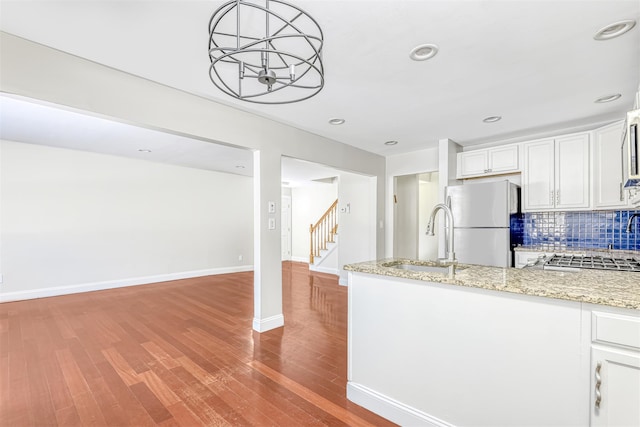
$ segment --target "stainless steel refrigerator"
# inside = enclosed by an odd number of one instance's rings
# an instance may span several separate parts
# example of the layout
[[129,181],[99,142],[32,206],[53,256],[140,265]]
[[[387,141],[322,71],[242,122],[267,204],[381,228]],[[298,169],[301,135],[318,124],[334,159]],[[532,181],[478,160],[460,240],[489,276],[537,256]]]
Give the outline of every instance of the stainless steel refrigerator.
[[512,267],[512,255],[510,241],[510,215],[519,212],[519,186],[505,180],[500,182],[476,183],[447,187],[446,191],[447,201],[450,205],[454,220],[454,246],[456,257],[460,263],[476,264],[501,267]]

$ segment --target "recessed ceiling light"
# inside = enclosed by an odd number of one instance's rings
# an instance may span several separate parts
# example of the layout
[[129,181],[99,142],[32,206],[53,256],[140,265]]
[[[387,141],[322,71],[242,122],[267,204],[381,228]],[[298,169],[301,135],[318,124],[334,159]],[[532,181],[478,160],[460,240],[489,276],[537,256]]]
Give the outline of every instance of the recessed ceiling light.
[[236,165],[235,168],[239,169],[243,169],[246,167],[243,165]]
[[415,47],[411,50],[409,55],[412,60],[417,61],[423,61],[431,58],[438,53],[438,46],[431,44],[423,44]]
[[388,141],[387,140],[384,144],[388,146],[392,146],[398,144],[398,141],[392,140]]
[[501,120],[503,118],[500,116],[491,116],[484,119],[483,118],[483,122],[488,123],[494,123]]
[[345,119],[337,118],[331,118],[329,121],[330,124],[333,125],[340,125],[345,123]]
[[594,34],[594,39],[600,41],[604,40],[608,40],[622,35],[630,30],[635,26],[636,22],[635,20],[625,20],[610,24],[597,31],[595,35]]
[[611,94],[600,97],[593,102],[598,103],[605,103],[614,101],[620,98],[621,98],[622,95],[618,93],[614,94]]
[[152,151],[148,149],[138,149],[138,152],[145,153],[151,153]]

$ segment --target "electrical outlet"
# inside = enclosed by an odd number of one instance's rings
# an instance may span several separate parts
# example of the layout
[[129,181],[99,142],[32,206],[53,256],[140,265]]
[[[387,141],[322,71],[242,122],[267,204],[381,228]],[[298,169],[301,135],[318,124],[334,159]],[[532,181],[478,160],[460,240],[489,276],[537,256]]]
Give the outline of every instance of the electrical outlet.
[[243,255],[239,255],[238,257],[238,261],[243,261]]
[[271,230],[275,230],[276,226],[276,223],[275,218],[269,218],[268,221],[268,229]]
[[268,213],[275,213],[276,211],[276,206],[275,202],[271,201],[269,202],[268,203]]

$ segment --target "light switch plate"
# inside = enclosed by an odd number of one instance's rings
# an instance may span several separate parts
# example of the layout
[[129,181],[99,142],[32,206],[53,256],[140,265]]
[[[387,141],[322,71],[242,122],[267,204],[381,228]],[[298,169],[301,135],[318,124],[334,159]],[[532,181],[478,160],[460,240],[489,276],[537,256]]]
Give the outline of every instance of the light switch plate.
[[276,223],[275,218],[269,218],[268,221],[268,229],[271,230],[275,230],[276,226]]

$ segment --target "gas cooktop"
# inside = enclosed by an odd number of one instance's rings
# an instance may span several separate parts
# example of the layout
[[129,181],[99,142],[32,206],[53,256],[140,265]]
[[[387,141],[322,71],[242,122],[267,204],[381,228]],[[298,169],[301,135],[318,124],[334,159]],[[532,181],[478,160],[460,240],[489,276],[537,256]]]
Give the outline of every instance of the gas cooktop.
[[570,255],[554,255],[547,259],[544,264],[544,269],[553,270],[568,270],[591,269],[633,272],[640,272],[640,261],[633,258],[624,258],[605,256],[592,256]]

